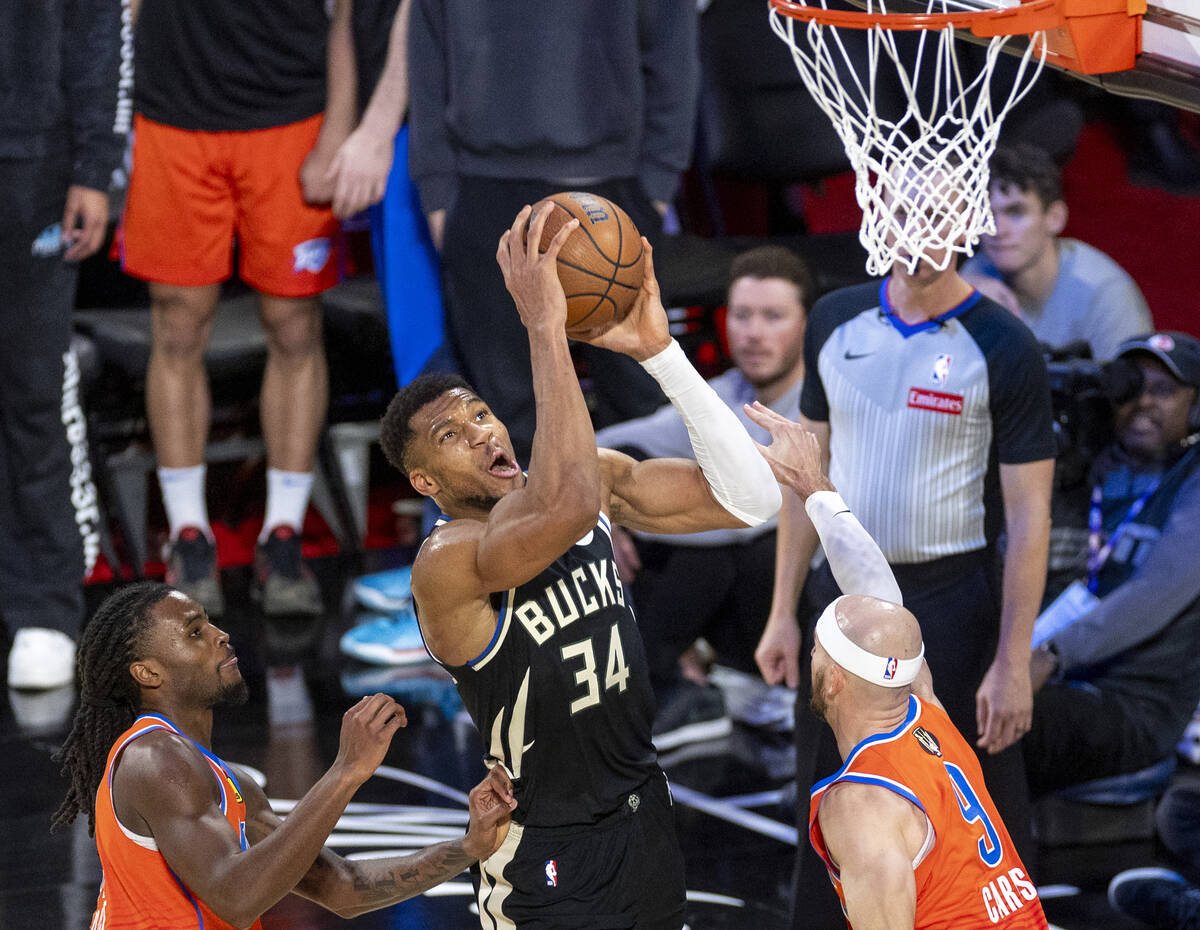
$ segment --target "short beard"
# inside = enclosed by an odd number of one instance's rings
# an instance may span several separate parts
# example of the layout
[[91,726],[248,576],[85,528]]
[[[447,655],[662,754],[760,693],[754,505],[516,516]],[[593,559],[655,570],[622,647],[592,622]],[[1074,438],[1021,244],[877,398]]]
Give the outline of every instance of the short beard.
[[826,713],[828,709],[828,705],[824,698],[824,691],[825,677],[824,673],[819,672],[813,684],[813,690],[810,699],[809,705],[812,712],[821,720],[827,721]]
[[249,698],[249,688],[244,679],[240,678],[235,682],[223,687],[215,702],[214,706],[238,707],[246,704]]

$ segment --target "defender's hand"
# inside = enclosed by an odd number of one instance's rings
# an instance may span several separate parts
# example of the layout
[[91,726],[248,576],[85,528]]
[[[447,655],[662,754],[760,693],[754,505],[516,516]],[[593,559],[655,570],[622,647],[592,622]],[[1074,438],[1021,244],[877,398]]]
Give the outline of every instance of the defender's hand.
[[663,351],[671,342],[668,320],[661,301],[660,289],[654,273],[652,249],[648,240],[643,235],[642,242],[645,256],[643,282],[637,298],[628,315],[620,322],[584,332],[572,332],[572,338],[630,356],[640,362]]
[[406,724],[406,715],[403,707],[386,695],[378,693],[364,698],[346,712],[343,718],[338,756],[334,763],[343,767],[349,775],[360,784],[368,779],[383,761],[394,733]]
[[468,830],[463,842],[463,851],[477,859],[486,859],[500,847],[507,835],[511,818],[511,811],[517,806],[511,782],[502,765],[496,764],[491,768],[487,777],[469,793],[469,821]]
[[[506,287],[513,298],[522,321],[527,329],[554,327],[565,331],[567,308],[565,294],[557,273],[557,257],[568,236],[579,224],[577,218],[565,223],[552,240],[544,254],[538,251],[546,219],[554,208],[554,204],[549,202],[530,220],[532,209],[528,204],[517,215],[512,225],[500,238],[496,257],[503,274]],[[524,244],[521,239],[527,223],[528,229]]]
[[772,441],[770,447],[755,443],[760,453],[766,460],[779,483],[792,489],[803,499],[820,490],[836,490],[825,473],[822,453],[817,437],[799,423],[782,416],[756,400],[752,405],[743,405],[748,418],[771,433]]

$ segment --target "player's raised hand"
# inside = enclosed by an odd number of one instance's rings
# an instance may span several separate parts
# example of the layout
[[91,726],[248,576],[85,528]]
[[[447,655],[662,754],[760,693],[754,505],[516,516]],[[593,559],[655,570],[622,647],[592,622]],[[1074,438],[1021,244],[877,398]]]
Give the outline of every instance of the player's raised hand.
[[642,237],[644,253],[643,282],[637,298],[629,313],[620,322],[584,332],[572,331],[572,338],[630,356],[639,362],[658,354],[671,343],[668,319],[661,300],[660,288],[654,272],[652,249],[648,240]]
[[360,784],[368,779],[382,762],[395,732],[407,723],[404,708],[382,692],[362,699],[345,713],[340,734],[339,752],[334,764],[339,765]]
[[554,236],[545,252],[538,251],[546,221],[555,204],[548,202],[534,215],[527,204],[517,215],[512,225],[499,239],[497,258],[508,290],[527,329],[546,327],[565,332],[567,309],[565,294],[557,274],[557,257],[568,236],[579,224],[577,219],[569,220]]
[[516,806],[511,780],[501,764],[492,765],[487,777],[469,793],[469,821],[468,830],[463,842],[463,851],[477,859],[485,859],[497,850],[507,836],[511,812]]
[[794,490],[803,500],[816,491],[834,489],[826,474],[823,456],[818,438],[801,424],[782,416],[756,400],[752,405],[744,405],[748,418],[771,433],[772,441],[768,447],[755,442],[760,453],[766,460],[779,483]]

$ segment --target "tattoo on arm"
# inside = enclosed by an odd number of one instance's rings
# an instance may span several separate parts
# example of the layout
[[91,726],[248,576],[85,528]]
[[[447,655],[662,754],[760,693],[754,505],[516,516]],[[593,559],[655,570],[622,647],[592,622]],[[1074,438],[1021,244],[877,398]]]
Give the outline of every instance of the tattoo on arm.
[[407,899],[459,874],[476,861],[464,852],[461,840],[439,844],[398,860],[357,861],[353,888],[357,903],[380,905]]

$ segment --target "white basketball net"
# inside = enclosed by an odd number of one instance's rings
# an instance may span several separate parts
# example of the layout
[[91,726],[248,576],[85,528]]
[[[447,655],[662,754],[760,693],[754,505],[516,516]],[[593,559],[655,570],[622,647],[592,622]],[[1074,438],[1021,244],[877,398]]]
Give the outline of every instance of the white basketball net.
[[[859,238],[868,254],[867,273],[884,276],[900,260],[912,274],[922,259],[940,270],[949,266],[955,252],[971,256],[981,234],[996,233],[988,196],[990,162],[1005,115],[1026,95],[1043,68],[1046,48],[1040,33],[1031,38],[1020,57],[1012,86],[998,108],[990,91],[993,71],[1011,35],[988,39],[982,68],[973,64],[965,74],[960,67],[954,26],[916,31],[909,45],[898,49],[895,32],[877,25],[865,31],[867,74],[857,72],[838,27],[791,18],[771,8],[771,27],[789,46],[801,78],[840,136],[856,175],[856,198],[863,212]],[[885,118],[876,112],[877,92],[885,80],[901,89],[908,108],[899,118]],[[1002,5],[984,0],[973,4],[944,0],[921,0],[926,13],[951,13]],[[863,0],[867,13],[914,12],[911,2],[904,10],[887,9],[887,0]],[[802,0],[806,5],[826,7],[826,0]]]

